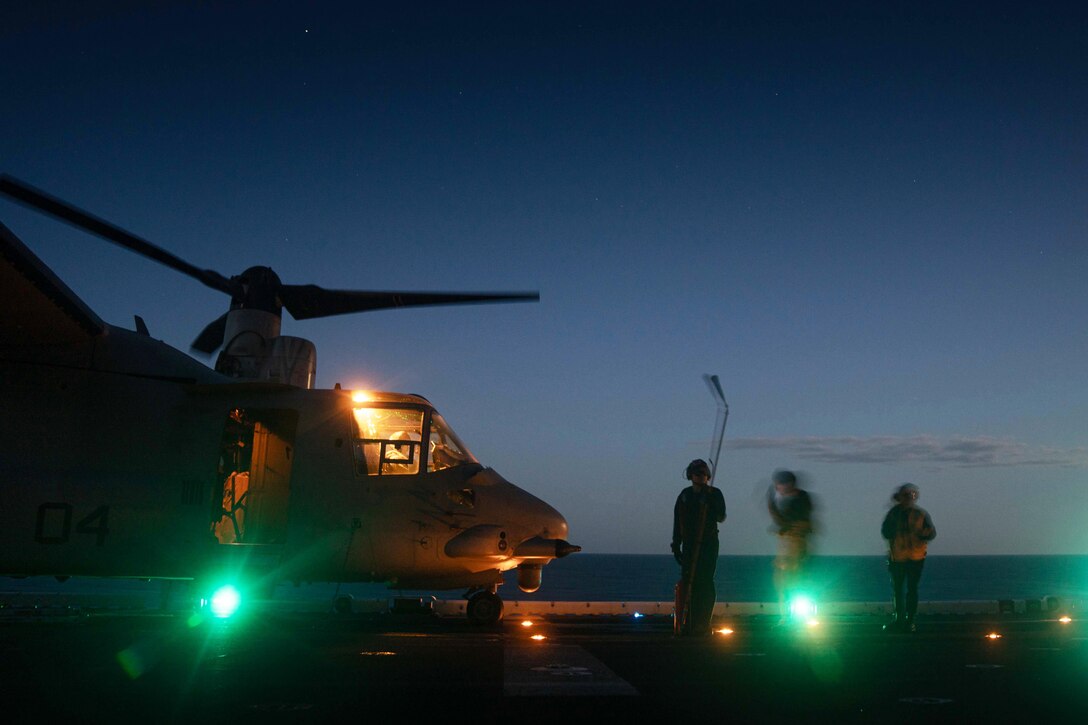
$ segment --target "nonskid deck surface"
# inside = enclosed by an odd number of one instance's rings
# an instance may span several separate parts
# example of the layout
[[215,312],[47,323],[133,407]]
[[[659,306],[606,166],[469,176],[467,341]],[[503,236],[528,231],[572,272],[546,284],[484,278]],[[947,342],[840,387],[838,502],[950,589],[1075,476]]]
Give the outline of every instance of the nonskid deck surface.
[[1084,623],[1032,616],[926,615],[914,634],[884,634],[879,616],[832,617],[811,626],[805,623],[779,625],[776,617],[752,616],[718,620],[716,626],[733,632],[702,638],[674,637],[668,617],[509,617],[494,628],[478,628],[462,620],[423,615],[258,612],[227,621],[181,615],[59,614],[8,610],[0,620],[0,681],[6,694],[6,711],[30,722],[55,715],[89,723],[147,718],[178,722],[328,722],[331,717],[439,718],[455,722],[499,715],[520,722],[555,722],[578,716],[658,718],[664,723],[691,716],[765,722],[869,722],[968,721],[1009,722],[1088,715],[1088,648]]

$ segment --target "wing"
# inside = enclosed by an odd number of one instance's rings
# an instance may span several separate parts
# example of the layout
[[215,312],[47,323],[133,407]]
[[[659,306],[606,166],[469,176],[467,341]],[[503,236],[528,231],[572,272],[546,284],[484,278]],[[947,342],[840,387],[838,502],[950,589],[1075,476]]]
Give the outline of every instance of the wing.
[[105,333],[107,325],[4,225],[0,223],[0,360],[61,364],[85,367],[90,365],[96,339]]

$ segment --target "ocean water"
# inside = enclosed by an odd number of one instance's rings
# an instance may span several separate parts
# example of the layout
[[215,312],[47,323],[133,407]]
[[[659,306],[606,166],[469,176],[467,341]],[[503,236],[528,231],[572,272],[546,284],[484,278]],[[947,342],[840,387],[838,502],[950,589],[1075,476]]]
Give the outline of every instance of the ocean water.
[[[931,556],[927,559],[920,586],[921,599],[931,601],[1026,599],[1053,596],[1088,600],[1088,556]],[[499,593],[504,599],[527,601],[671,601],[680,569],[671,555],[576,554],[544,566],[542,587],[535,593],[523,593],[517,588],[515,575],[508,572]],[[885,556],[816,556],[809,559],[804,587],[820,601],[874,602],[891,599]],[[773,602],[777,599],[772,582],[772,556],[720,556],[715,581],[718,601],[747,602]],[[331,598],[335,594],[349,594],[361,600],[395,596],[458,599],[464,591],[391,590],[380,584],[317,584],[300,586],[282,585],[275,596],[285,599]]]
[[[926,561],[920,586],[922,600],[942,601],[1038,598],[1048,596],[1088,599],[1088,556],[930,556]],[[512,577],[501,593],[508,599],[614,601],[670,601],[680,569],[671,555],[578,555],[550,563],[544,570],[543,587],[533,595],[519,592]],[[803,587],[822,601],[883,601],[891,597],[885,556],[819,556],[809,559]],[[718,601],[777,601],[772,582],[772,556],[721,556],[715,578]]]
[[[1088,600],[1088,556],[932,556],[927,559],[920,586],[920,597],[928,601],[1031,599],[1049,596]],[[543,571],[543,585],[537,593],[527,594],[517,589],[514,575],[508,574],[500,593],[506,600],[581,601],[671,601],[680,569],[670,555],[626,555],[578,554],[548,564]],[[816,556],[808,561],[805,588],[821,601],[885,601],[891,597],[884,556]],[[100,594],[115,593],[144,598],[149,608],[182,595],[176,582],[167,594],[164,582],[73,578],[63,584],[45,576],[26,579],[0,579],[0,592],[38,592],[76,597],[81,593]],[[748,602],[776,602],[771,576],[772,556],[721,556],[716,572],[717,601]],[[277,600],[331,600],[336,594],[349,594],[358,599],[378,599],[400,596],[451,599],[461,598],[463,590],[433,591],[388,589],[384,584],[282,584],[273,592]]]

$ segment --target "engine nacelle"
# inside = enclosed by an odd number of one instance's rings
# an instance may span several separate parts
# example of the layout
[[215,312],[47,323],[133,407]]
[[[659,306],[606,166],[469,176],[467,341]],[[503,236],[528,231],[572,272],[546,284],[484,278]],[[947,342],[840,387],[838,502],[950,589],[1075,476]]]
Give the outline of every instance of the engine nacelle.
[[307,389],[313,389],[316,369],[316,349],[312,342],[296,337],[279,335],[280,319],[277,315],[258,309],[233,309],[228,314],[226,323],[225,344],[216,363],[216,371],[238,379],[284,383]]
[[301,338],[289,336],[280,336],[273,339],[271,353],[267,360],[267,365],[263,372],[263,379],[275,382],[281,382],[307,389],[313,389],[316,370],[316,349],[312,342]]

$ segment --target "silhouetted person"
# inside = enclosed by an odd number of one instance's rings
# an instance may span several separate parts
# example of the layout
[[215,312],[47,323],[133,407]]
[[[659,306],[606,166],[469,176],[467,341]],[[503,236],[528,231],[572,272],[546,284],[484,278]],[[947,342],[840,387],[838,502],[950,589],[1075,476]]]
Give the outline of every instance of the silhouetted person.
[[802,577],[804,564],[808,555],[807,538],[813,529],[812,516],[813,506],[811,498],[806,491],[798,487],[795,474],[787,470],[778,470],[772,475],[773,485],[768,491],[767,508],[772,519],[777,540],[777,553],[773,565],[773,582],[778,596],[780,617],[784,620],[788,614],[787,603],[788,597],[797,587]]
[[717,524],[726,518],[726,508],[722,491],[710,486],[710,467],[704,460],[696,459],[687,466],[684,477],[693,483],[679,494],[674,507],[674,522],[671,549],[681,568],[680,603],[684,604],[683,611],[677,610],[678,621],[687,624],[680,629],[681,634],[703,635],[709,634],[715,599],[714,577],[719,549]]
[[892,584],[896,618],[884,628],[888,631],[915,631],[915,619],[918,603],[918,587],[927,551],[927,545],[937,534],[929,513],[915,504],[920,494],[918,487],[911,483],[905,483],[898,487],[892,497],[896,503],[885,516],[881,529],[882,536],[889,542],[889,553],[888,566]]

